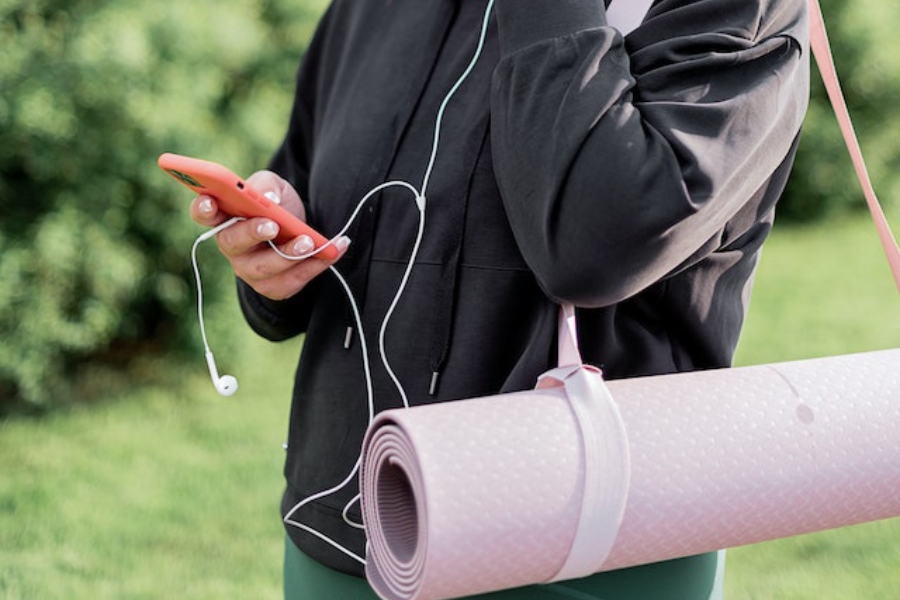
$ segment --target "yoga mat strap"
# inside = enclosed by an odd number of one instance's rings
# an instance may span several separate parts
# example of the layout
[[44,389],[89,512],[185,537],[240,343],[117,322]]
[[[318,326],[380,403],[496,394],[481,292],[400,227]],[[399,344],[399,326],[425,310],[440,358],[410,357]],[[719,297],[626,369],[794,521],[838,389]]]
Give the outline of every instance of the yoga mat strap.
[[624,424],[615,401],[604,383],[599,369],[584,364],[557,368],[542,375],[538,380],[537,389],[560,387],[565,389],[567,399],[578,426],[582,448],[583,481],[580,514],[575,534],[567,557],[562,567],[550,581],[560,581],[588,576],[601,570],[614,545],[624,514],[630,479],[629,445]]
[[851,157],[856,176],[861,187],[874,223],[896,285],[900,291],[900,250],[875,192],[841,87],[831,51],[821,7],[818,0],[810,0],[809,7],[811,25],[810,44],[847,148]]
[[558,351],[558,366],[581,366],[583,362],[578,346],[575,310],[574,306],[570,304],[561,304],[559,308],[558,337],[558,341],[557,345]]

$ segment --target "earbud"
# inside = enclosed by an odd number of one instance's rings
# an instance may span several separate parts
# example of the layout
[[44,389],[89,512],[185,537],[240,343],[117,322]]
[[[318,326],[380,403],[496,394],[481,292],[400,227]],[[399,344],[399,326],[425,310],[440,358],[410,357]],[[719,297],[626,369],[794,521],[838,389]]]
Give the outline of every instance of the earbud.
[[238,383],[235,377],[228,375],[219,376],[213,356],[212,351],[206,351],[206,359],[213,384],[219,394],[226,397],[233,395],[238,390]]

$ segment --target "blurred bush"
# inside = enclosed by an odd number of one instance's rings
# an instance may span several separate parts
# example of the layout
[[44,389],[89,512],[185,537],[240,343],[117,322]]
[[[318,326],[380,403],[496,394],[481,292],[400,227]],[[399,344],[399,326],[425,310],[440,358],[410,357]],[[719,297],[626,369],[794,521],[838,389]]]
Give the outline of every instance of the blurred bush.
[[[55,405],[71,394],[68,378],[76,365],[90,359],[126,368],[132,357],[147,352],[198,349],[188,254],[197,230],[186,211],[191,194],[162,173],[154,161],[163,150],[193,154],[220,161],[242,174],[260,168],[280,140],[289,109],[297,62],[323,4],[285,0],[160,0],[149,4],[135,0],[0,0],[0,207],[0,405],[23,402],[34,407]],[[232,284],[220,260],[208,259],[203,267],[210,303],[233,301]]]

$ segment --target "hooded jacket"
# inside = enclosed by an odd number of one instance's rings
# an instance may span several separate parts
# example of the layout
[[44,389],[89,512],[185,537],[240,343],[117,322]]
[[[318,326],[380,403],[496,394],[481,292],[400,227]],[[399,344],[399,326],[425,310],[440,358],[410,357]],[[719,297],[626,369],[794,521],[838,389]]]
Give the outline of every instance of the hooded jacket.
[[[642,25],[625,39],[606,23],[604,3],[594,0],[496,0],[482,54],[444,110],[434,167],[427,182],[424,238],[408,284],[385,333],[385,355],[414,406],[532,388],[538,375],[555,366],[558,302],[575,304],[582,355],[609,379],[729,366],[746,312],[754,269],[790,170],[808,97],[806,0],[657,0]],[[311,225],[329,237],[339,231],[365,193],[385,181],[402,180],[421,187],[433,145],[439,107],[475,54],[487,0],[336,0],[326,12],[301,64],[288,132],[270,167],[293,183],[306,204]],[[295,511],[298,502],[351,476],[369,419],[360,340],[342,285],[327,272],[292,299],[271,302],[239,281],[239,298],[248,323],[262,336],[275,341],[306,334],[294,385],[282,512],[364,556],[364,533],[344,523],[341,513],[358,492],[356,481]],[[401,406],[401,401],[374,340],[404,273],[420,221],[412,193],[391,187],[368,201],[348,233],[354,243],[338,264],[360,307],[373,375],[375,411]],[[287,533],[301,549],[331,567],[361,575],[363,566],[321,539],[288,524]],[[360,521],[358,504],[350,505],[349,518]]]

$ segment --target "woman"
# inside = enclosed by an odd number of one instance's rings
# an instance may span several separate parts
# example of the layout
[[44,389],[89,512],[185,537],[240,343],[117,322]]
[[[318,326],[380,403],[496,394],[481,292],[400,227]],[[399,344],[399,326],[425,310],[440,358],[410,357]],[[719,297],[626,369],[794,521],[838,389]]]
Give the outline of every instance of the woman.
[[[338,245],[342,254],[335,265],[359,307],[361,331],[340,279],[324,272],[334,264],[317,258],[290,261],[265,244],[278,233],[275,223],[253,218],[220,232],[217,242],[239,278],[239,299],[250,327],[271,341],[306,334],[293,395],[282,514],[287,528],[286,598],[373,598],[362,579],[365,536],[361,528],[354,470],[369,415],[362,353],[371,365],[372,410],[458,399],[532,388],[537,376],[554,366],[558,302],[576,305],[584,361],[602,367],[606,379],[729,366],[746,310],[753,272],[791,166],[808,97],[806,0],[656,0],[642,25],[625,38],[607,23],[605,5],[598,0],[499,0],[487,14],[488,0],[334,0],[302,61],[288,133],[267,170],[249,180],[329,237],[342,229],[361,199],[384,182],[395,182],[371,196]],[[722,559],[715,554],[593,576],[579,581],[498,593],[490,598],[712,598],[721,596]],[[212,198],[199,197],[192,206],[193,219],[209,227],[225,221]],[[381,347],[361,344],[361,332],[377,332],[390,314]],[[309,239],[283,244],[281,253],[296,256],[308,251]],[[414,265],[404,282],[413,246]]]

